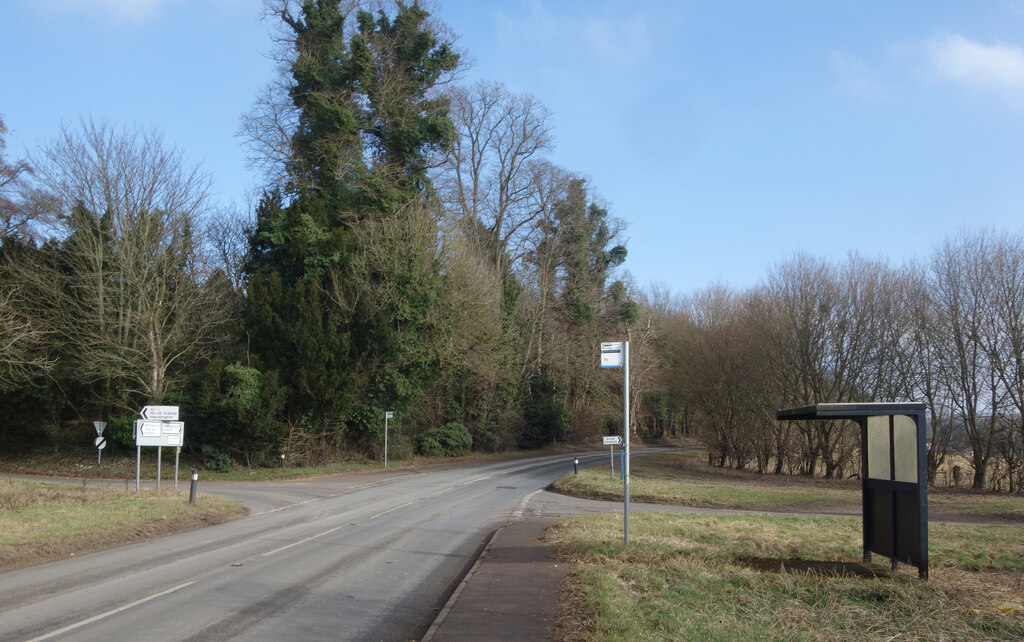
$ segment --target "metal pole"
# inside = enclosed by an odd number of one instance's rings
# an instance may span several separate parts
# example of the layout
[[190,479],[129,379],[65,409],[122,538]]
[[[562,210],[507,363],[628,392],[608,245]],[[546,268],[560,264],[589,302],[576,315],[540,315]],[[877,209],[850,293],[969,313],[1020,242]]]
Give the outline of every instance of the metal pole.
[[181,447],[176,447],[175,452],[175,465],[174,484],[174,488],[177,489],[178,485],[179,460]]
[[623,428],[624,452],[623,472],[624,478],[624,543],[628,546],[630,542],[630,511],[629,507],[630,497],[630,455],[629,450],[630,446],[629,419],[629,342],[625,341],[623,345],[624,371],[624,424]]
[[614,479],[614,445],[610,445],[610,460],[611,478]]
[[137,455],[136,478],[136,491],[138,495],[140,491],[140,480],[141,458],[141,446],[137,446]]
[[388,418],[386,413],[385,415],[385,431],[384,466],[385,470],[387,468],[388,446]]
[[157,469],[157,480],[156,487],[159,492],[161,483],[161,473],[162,451],[162,446],[158,446]]

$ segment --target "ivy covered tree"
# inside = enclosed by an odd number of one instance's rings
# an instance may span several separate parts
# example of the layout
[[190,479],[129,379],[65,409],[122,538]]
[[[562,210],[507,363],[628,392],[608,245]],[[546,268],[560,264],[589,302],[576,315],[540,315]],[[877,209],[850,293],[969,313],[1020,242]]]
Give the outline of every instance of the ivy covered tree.
[[395,15],[357,11],[353,28],[337,2],[306,0],[296,15],[284,4],[277,12],[293,39],[289,95],[296,114],[285,185],[264,195],[251,238],[246,323],[253,350],[267,369],[278,371],[288,392],[287,419],[300,432],[316,435],[321,451],[373,438],[384,409],[402,412],[411,409],[439,365],[435,349],[444,280],[436,260],[438,236],[431,186],[426,174],[428,156],[446,145],[452,133],[446,102],[431,91],[458,64],[458,56],[427,26],[428,13],[417,3],[396,3]]

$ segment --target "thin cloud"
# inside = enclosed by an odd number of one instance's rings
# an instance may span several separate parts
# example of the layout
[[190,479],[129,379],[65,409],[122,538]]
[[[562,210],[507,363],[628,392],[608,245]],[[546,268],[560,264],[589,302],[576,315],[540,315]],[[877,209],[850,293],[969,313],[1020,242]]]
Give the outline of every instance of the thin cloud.
[[863,98],[874,98],[884,95],[884,88],[874,77],[867,65],[858,57],[833,50],[830,54],[830,62],[836,74],[838,86],[841,91]]
[[103,18],[119,23],[141,24],[152,20],[162,15],[165,7],[176,3],[181,0],[38,0],[36,6],[43,10],[52,14],[72,14]]
[[614,21],[606,19],[589,19],[584,28],[585,41],[590,49],[601,56],[628,62],[644,57],[651,49],[651,41],[645,22],[637,17],[626,21]]
[[926,43],[927,52],[933,69],[942,76],[971,87],[1016,93],[1024,90],[1024,49],[1018,46],[999,44],[987,45],[973,41],[961,35],[952,35],[946,37],[933,39]]

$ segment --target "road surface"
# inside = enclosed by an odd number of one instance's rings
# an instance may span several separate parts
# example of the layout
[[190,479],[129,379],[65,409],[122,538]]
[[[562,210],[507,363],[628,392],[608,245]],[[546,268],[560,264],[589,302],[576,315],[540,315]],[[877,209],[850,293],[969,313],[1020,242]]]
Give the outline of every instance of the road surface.
[[[0,640],[283,640],[404,640],[420,638],[494,529],[521,516],[535,494],[572,469],[572,456],[561,455],[496,463],[356,475],[316,480],[270,483],[200,483],[200,490],[235,500],[249,508],[250,516],[230,523],[0,575]],[[580,454],[580,466],[608,464],[608,453]]]

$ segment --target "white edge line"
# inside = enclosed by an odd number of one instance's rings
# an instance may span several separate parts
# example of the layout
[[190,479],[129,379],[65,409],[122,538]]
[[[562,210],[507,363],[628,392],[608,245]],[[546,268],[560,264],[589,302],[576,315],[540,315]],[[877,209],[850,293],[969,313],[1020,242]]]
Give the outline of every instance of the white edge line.
[[149,601],[175,592],[196,583],[195,581],[190,581],[156,594],[152,595],[104,613],[92,617],[82,621],[62,628],[32,639],[26,642],[39,642],[53,638],[73,630],[100,620],[142,604]]
[[517,520],[522,519],[523,514],[528,503],[533,497],[545,489],[539,489],[524,496],[520,503],[513,513],[513,519]]

